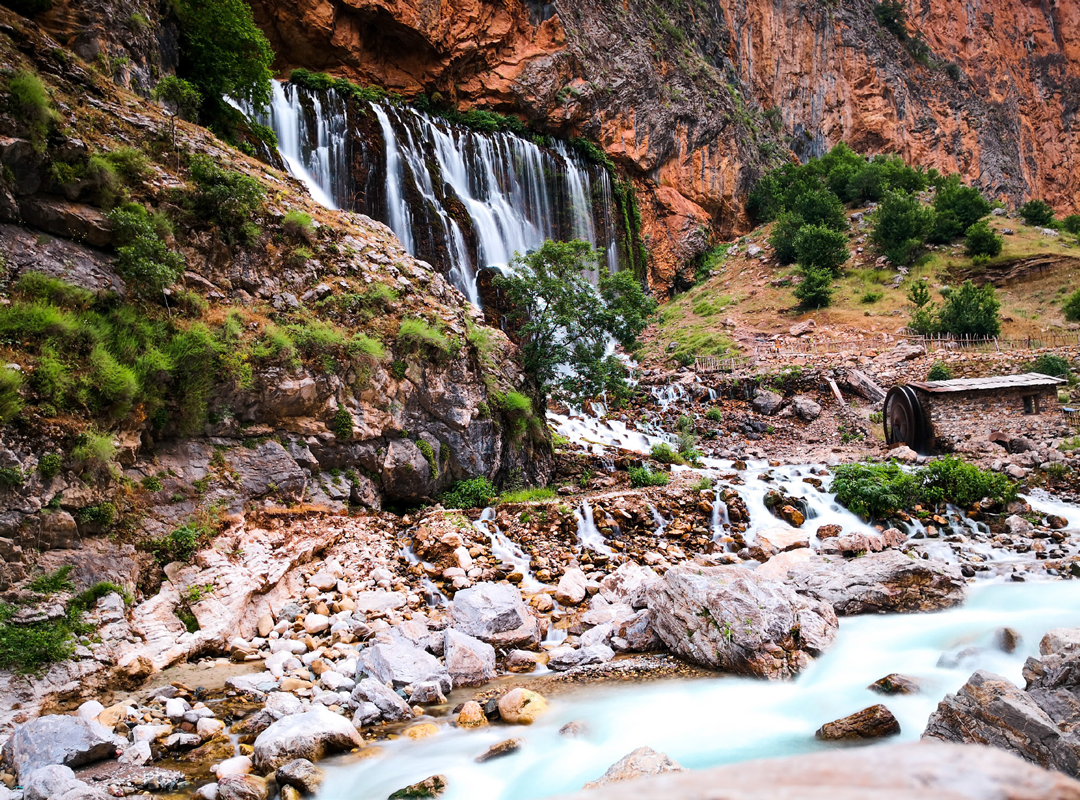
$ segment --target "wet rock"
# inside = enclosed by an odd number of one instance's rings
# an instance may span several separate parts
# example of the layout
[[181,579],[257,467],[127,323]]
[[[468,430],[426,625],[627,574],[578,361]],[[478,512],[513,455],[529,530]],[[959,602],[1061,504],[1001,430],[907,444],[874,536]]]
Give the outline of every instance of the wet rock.
[[816,402],[810,398],[803,395],[797,395],[792,398],[791,405],[794,412],[798,418],[808,422],[815,420],[822,414],[822,407]]
[[389,643],[383,642],[367,648],[361,653],[357,670],[357,678],[370,676],[398,688],[423,682],[432,681],[439,683],[445,693],[451,690],[451,681],[446,667],[433,656],[421,648],[399,641]]
[[87,788],[87,784],[77,778],[70,767],[56,764],[35,769],[22,779],[24,800],[52,800],[60,797],[69,792]]
[[410,705],[433,704],[442,704],[446,703],[446,698],[437,682],[425,682],[416,685],[410,694],[408,702]]
[[1017,536],[1029,535],[1033,530],[1032,524],[1024,518],[1014,514],[1006,518],[1005,523],[1006,530],[1010,535]]
[[496,677],[495,660],[495,650],[491,645],[449,627],[444,633],[444,657],[446,668],[455,687],[480,686]]
[[668,570],[663,580],[648,589],[649,606],[656,632],[672,652],[692,662],[715,669],[770,678],[789,678],[809,664],[811,656],[821,653],[832,643],[837,631],[836,615],[828,604],[799,595],[781,582],[759,577],[743,568],[734,566],[712,567],[681,565]]
[[662,649],[663,643],[657,635],[653,625],[651,612],[644,608],[625,621],[620,621],[614,631],[611,641],[612,646],[616,651],[635,652],[644,653]]
[[588,596],[586,587],[587,581],[585,574],[580,568],[567,569],[560,580],[555,592],[555,599],[564,606],[574,606],[579,604]]
[[478,702],[470,700],[463,705],[457,717],[457,726],[468,729],[483,727],[488,724],[487,718],[482,708]]
[[519,738],[512,738],[491,746],[488,750],[475,758],[475,763],[482,763],[512,754],[524,746],[526,740]]
[[313,761],[318,760],[328,753],[362,746],[363,741],[353,726],[344,718],[319,705],[313,705],[309,710],[283,718],[273,724],[259,735],[254,744],[252,759],[255,767],[262,772],[268,772],[296,758],[303,758]]
[[642,747],[635,750],[614,764],[599,778],[584,785],[584,789],[591,789],[625,781],[672,772],[682,772],[684,768],[664,753],[657,752],[648,747]]
[[540,639],[539,624],[535,617],[530,614],[517,588],[508,584],[481,583],[471,588],[460,591],[455,595],[452,613],[453,627],[461,632],[498,647],[538,646]]
[[544,663],[544,654],[521,650],[513,650],[507,656],[504,663],[505,668],[508,672],[517,673],[525,673],[534,671],[539,663]]
[[783,397],[777,393],[764,389],[758,389],[752,401],[752,408],[759,413],[769,416],[776,414],[783,403]]
[[390,795],[388,800],[407,800],[413,798],[433,798],[441,796],[446,790],[448,783],[446,776],[436,775],[397,791]]
[[839,525],[831,524],[827,525],[819,526],[816,532],[817,537],[821,540],[838,536],[842,533],[842,527]]
[[957,566],[934,560],[915,559],[893,549],[850,560],[826,559],[819,556],[795,565],[788,572],[790,584],[799,594],[829,603],[839,615],[890,612],[923,612],[947,608],[963,603],[966,585]]
[[867,687],[871,691],[885,695],[901,695],[921,693],[921,688],[915,680],[901,674],[893,673],[876,681]]
[[266,780],[258,776],[250,775],[231,775],[219,780],[217,796],[218,800],[267,800],[269,792]]
[[325,773],[308,759],[295,759],[278,768],[275,774],[276,780],[279,786],[292,786],[304,794],[314,794],[322,784],[325,778]]
[[511,724],[530,725],[542,714],[548,709],[548,701],[538,693],[522,688],[514,688],[498,699],[498,710],[503,721]]
[[822,725],[815,734],[816,738],[829,741],[863,739],[875,739],[900,734],[900,725],[888,708],[881,704],[877,704],[843,718]]
[[353,702],[365,702],[373,708],[376,714],[376,719],[381,718],[387,721],[403,721],[412,718],[412,711],[406,702],[396,693],[383,683],[373,678],[367,678],[358,682],[350,695]]
[[40,767],[58,764],[70,767],[76,767],[116,756],[116,748],[111,732],[98,723],[74,716],[48,715],[34,719],[18,726],[3,747],[3,762],[14,770],[21,781]]
[[572,738],[580,738],[586,736],[589,731],[588,725],[584,722],[575,720],[566,724],[559,729],[559,735]]
[[635,609],[645,608],[647,604],[646,590],[660,580],[660,576],[649,567],[644,567],[632,562],[628,562],[621,565],[601,581],[600,595],[613,604],[625,604]]
[[[762,550],[766,557],[775,553],[809,547],[809,533],[791,527],[775,526],[756,532],[755,537],[755,545]],[[790,505],[784,508],[791,509]]]
[[995,632],[995,640],[999,649],[1006,653],[1012,654],[1022,640],[1021,635],[1012,628],[1004,627]]

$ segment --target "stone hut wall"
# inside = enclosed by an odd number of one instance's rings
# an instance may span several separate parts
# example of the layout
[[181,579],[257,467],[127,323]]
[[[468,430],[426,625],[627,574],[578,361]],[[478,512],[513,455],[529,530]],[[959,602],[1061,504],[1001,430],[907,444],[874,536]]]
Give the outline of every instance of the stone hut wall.
[[[1030,436],[1044,434],[1052,428],[1060,427],[1062,420],[1055,386],[1002,390],[976,390],[946,393],[933,393],[916,390],[934,434],[934,449],[948,451],[954,449],[959,442],[971,439],[986,439],[995,430],[1018,436]],[[1039,413],[1025,413],[1025,398],[1030,398]]]

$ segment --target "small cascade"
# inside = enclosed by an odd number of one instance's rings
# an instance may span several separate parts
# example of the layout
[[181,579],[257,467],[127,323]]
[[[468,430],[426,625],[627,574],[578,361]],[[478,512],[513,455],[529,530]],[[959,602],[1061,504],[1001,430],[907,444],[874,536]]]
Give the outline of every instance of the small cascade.
[[582,549],[587,548],[610,557],[616,555],[606,543],[603,536],[597,528],[594,522],[592,509],[587,500],[583,502],[579,509],[575,511],[575,518],[577,522],[577,538]]
[[[433,608],[446,605],[447,599],[426,573],[422,571],[421,585],[424,592],[424,599],[428,606]],[[411,544],[405,544],[399,552],[399,555],[406,559],[409,564],[420,564],[422,569],[422,561],[413,549]]]
[[724,526],[730,524],[730,520],[728,508],[726,504],[722,499],[722,495],[719,489],[714,489],[715,497],[712,510],[711,525],[711,529],[713,533],[713,540],[718,541],[720,537],[724,535],[725,531]]
[[494,508],[490,507],[484,509],[479,520],[473,523],[475,529],[490,540],[491,554],[503,563],[512,565],[515,571],[519,572],[524,576],[519,586],[523,590],[527,592],[535,592],[541,590],[545,585],[536,579],[530,569],[530,558],[524,553],[520,547],[509,539],[494,522],[495,514]]
[[561,140],[546,147],[510,133],[481,133],[407,107],[385,102],[365,103],[344,99],[335,89],[314,90],[274,81],[272,102],[264,113],[254,114],[251,106],[237,106],[277,134],[279,151],[290,172],[306,184],[315,200],[330,208],[349,208],[386,222],[409,252],[440,267],[474,304],[479,304],[475,273],[482,267],[506,268],[515,255],[536,250],[546,239],[587,241],[598,250],[602,267],[613,273],[619,270],[619,251],[613,188],[608,170],[586,163]]
[[648,503],[647,506],[652,516],[653,521],[657,526],[655,533],[656,536],[662,536],[665,529],[670,522],[671,521],[665,519],[651,503]]
[[660,407],[662,411],[666,411],[672,404],[680,402],[686,399],[688,395],[686,388],[680,384],[670,384],[666,386],[653,386],[649,387],[649,391]]
[[330,209],[340,208],[346,203],[348,179],[346,147],[349,125],[346,104],[336,92],[309,92],[289,84],[273,81],[272,86],[272,100],[265,113],[253,114],[250,106],[239,106],[252,118],[273,130],[277,136],[279,153],[292,174],[306,185],[314,200]]

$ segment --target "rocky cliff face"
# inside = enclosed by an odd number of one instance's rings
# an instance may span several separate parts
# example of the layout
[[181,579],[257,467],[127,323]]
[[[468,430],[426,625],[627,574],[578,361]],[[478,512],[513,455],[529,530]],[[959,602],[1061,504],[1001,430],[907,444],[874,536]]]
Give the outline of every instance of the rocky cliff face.
[[728,0],[718,3],[558,0],[552,3],[457,0],[441,3],[314,0],[299,4],[254,0],[257,17],[272,39],[282,70],[295,66],[324,69],[407,94],[436,93],[447,100],[520,113],[544,129],[595,139],[632,178],[639,190],[653,285],[665,291],[687,258],[704,248],[708,233],[726,237],[746,229],[740,201],[763,165],[789,148],[802,157],[815,154],[843,139],[864,152],[898,152],[913,162],[959,172],[1003,200],[1044,197],[1064,212],[1073,210],[1078,187],[1075,169],[1079,15],[1069,6],[996,0],[975,5],[954,1],[909,5],[909,30],[923,33],[930,50],[924,64],[875,21],[872,0],[835,4]]

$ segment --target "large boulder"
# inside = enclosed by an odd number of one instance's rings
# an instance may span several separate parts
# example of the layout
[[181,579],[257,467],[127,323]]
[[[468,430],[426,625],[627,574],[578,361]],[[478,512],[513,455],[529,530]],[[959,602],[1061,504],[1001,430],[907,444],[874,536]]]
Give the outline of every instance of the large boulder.
[[370,724],[381,719],[388,721],[404,721],[412,718],[412,711],[405,701],[385,684],[373,678],[366,678],[357,682],[350,696],[352,701],[359,706],[358,713],[362,710],[368,710],[371,716],[359,714],[363,724]]
[[584,572],[579,568],[572,568],[565,571],[557,586],[555,593],[555,599],[563,605],[572,606],[580,604],[587,597],[587,580]]
[[830,605],[798,594],[782,583],[758,576],[741,566],[702,567],[695,565],[680,565],[669,570],[663,580],[648,588],[648,601],[655,631],[671,651],[692,662],[715,669],[767,678],[787,678],[797,673],[832,643],[837,631],[837,618]]
[[77,778],[70,767],[54,764],[37,769],[22,779],[24,800],[50,800],[58,798],[71,791],[86,788],[87,784]]
[[74,716],[48,715],[31,720],[17,727],[3,747],[3,762],[12,769],[22,782],[38,768],[57,764],[73,768],[116,756],[117,747],[112,734],[99,723]]
[[752,401],[752,405],[755,411],[764,415],[770,416],[776,414],[783,403],[783,397],[777,393],[764,389],[758,389]]
[[362,747],[363,741],[356,729],[348,720],[319,705],[313,705],[307,711],[285,717],[273,723],[256,738],[253,748],[252,760],[256,770],[266,773],[298,758],[304,758],[310,761],[319,760],[328,753]]
[[561,800],[718,800],[857,800],[1072,800],[1080,799],[1080,783],[1060,773],[1047,771],[996,748],[932,743],[911,743],[873,747],[844,748],[786,758],[739,763],[703,770],[689,770],[585,790]]
[[436,682],[445,693],[451,690],[451,680],[446,668],[436,658],[426,651],[401,641],[379,643],[365,649],[361,654],[357,669],[357,679],[371,676],[385,683],[390,683],[396,688],[427,682]]
[[1080,689],[1080,654],[1067,651],[1063,653],[1046,653],[1042,660],[1029,659],[1024,669],[1028,689],[1022,690],[1003,677],[982,670],[975,672],[955,694],[946,695],[928,720],[923,736],[952,742],[989,744],[1013,752],[1031,762],[1076,776],[1080,771],[1080,705],[1076,702]]
[[454,597],[452,616],[452,627],[463,633],[502,648],[538,646],[540,639],[539,621],[530,614],[517,588],[509,584],[481,583],[471,588],[460,591]]
[[585,784],[584,788],[589,789],[639,778],[673,772],[680,772],[684,770],[682,766],[665,754],[656,751],[648,747],[642,747],[633,751],[614,764],[599,778]]
[[454,687],[480,686],[496,677],[496,654],[492,646],[480,640],[448,627],[444,633],[443,651],[445,663]]
[[847,560],[837,558],[829,559],[817,556],[797,562],[787,571],[788,583],[799,594],[829,603],[839,615],[891,612],[923,612],[944,609],[964,602],[966,585],[958,566],[941,561],[912,558],[894,549]]
[[815,420],[822,414],[822,406],[810,398],[804,395],[796,395],[792,400],[792,408],[797,417],[807,422]]
[[815,734],[818,739],[830,741],[875,739],[899,734],[901,730],[899,723],[887,707],[880,703],[847,716],[824,724]]
[[644,609],[647,603],[646,591],[649,586],[661,580],[659,575],[650,568],[628,561],[620,566],[613,572],[604,577],[601,583],[600,594],[612,604],[624,604],[636,609]]

